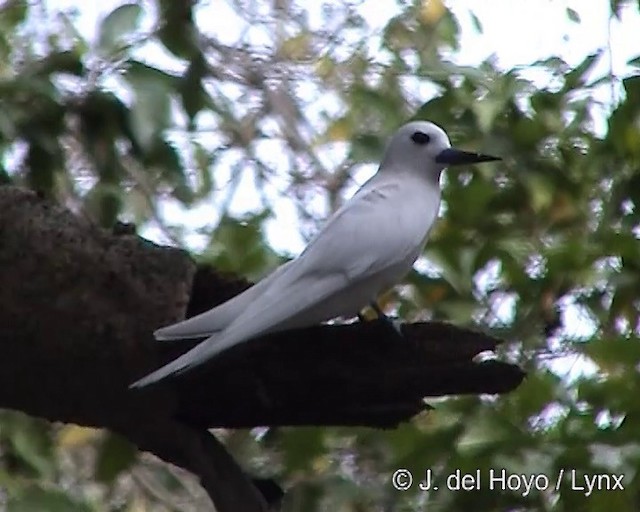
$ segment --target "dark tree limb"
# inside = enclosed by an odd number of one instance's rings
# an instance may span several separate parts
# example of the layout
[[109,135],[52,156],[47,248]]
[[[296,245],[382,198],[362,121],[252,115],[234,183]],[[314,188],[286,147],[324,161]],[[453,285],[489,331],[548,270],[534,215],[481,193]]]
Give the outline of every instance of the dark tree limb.
[[518,367],[497,361],[472,362],[476,354],[496,347],[497,339],[438,322],[404,326],[406,341],[402,343],[388,327],[377,322],[318,327],[278,334],[233,348],[202,369],[147,390],[131,392],[127,384],[193,346],[193,342],[155,343],[151,334],[155,328],[221,303],[250,284],[204,268],[197,270],[186,252],[156,245],[130,234],[113,235],[24,189],[5,186],[0,191],[0,406],[55,420],[112,429],[124,435],[140,447],[198,475],[219,511],[266,511],[265,499],[206,427],[247,427],[259,425],[364,425],[389,428],[425,409],[423,397],[465,393],[504,393],[518,386],[524,375]]

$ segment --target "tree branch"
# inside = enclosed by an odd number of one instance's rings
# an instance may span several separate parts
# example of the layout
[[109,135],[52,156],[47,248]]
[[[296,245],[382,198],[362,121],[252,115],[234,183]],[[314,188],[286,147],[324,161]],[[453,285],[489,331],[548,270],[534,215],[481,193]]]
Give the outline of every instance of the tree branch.
[[139,392],[130,391],[127,384],[193,346],[193,342],[157,343],[151,334],[155,328],[196,313],[228,299],[250,283],[222,276],[210,269],[198,269],[184,251],[159,246],[135,236],[111,234],[24,189],[5,186],[0,188],[0,405],[52,420],[109,428],[124,435],[140,447],[196,474],[220,511],[264,511],[271,497],[259,492],[218,441],[205,430],[209,427],[249,427],[259,425],[365,425],[390,428],[425,408],[422,397],[464,393],[501,393],[515,388],[524,376],[519,368],[498,361],[472,362],[477,353],[495,348],[497,339],[441,323],[405,325],[405,340],[398,340],[389,328],[376,322],[316,327],[265,337],[262,342],[246,343],[228,351],[199,371]]

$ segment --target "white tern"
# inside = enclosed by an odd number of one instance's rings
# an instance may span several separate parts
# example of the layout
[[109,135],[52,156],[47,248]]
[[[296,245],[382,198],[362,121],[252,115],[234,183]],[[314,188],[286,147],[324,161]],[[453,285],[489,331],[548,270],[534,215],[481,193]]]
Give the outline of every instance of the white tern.
[[441,194],[439,182],[442,170],[448,166],[493,161],[500,158],[453,149],[446,133],[435,124],[424,121],[415,121],[402,126],[391,138],[378,171],[329,220],[298,257],[284,264],[249,289],[212,309],[189,319],[157,330],[154,335],[157,340],[168,340],[207,337],[200,344],[168,364],[133,383],[131,387],[142,387],[194,368],[233,346],[264,334],[314,325],[340,316],[353,317],[383,291],[393,286],[407,274],[423,250],[429,232],[438,214]]

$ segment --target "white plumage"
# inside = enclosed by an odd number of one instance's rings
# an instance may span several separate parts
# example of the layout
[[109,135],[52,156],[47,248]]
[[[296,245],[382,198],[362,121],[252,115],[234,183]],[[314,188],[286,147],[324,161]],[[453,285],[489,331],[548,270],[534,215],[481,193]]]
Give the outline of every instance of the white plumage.
[[160,329],[154,333],[157,340],[183,339],[209,336],[206,340],[175,360],[134,383],[131,387],[143,387],[169,376],[186,371],[205,362],[228,348],[263,334],[312,325],[340,316],[351,317],[376,298],[379,293],[394,285],[406,275],[422,251],[429,232],[437,216],[440,200],[439,178],[442,170],[448,165],[497,160],[493,157],[451,149],[448,137],[442,129],[430,122],[416,121],[402,126],[391,139],[378,172],[347,202],[329,220],[298,258],[284,264],[254,286],[226,302],[193,318]]

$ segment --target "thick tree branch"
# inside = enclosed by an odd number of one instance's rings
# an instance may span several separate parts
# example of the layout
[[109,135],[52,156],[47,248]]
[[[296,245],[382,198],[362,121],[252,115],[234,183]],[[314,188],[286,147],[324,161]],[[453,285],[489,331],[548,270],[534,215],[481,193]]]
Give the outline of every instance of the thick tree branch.
[[114,236],[25,190],[6,186],[0,188],[0,386],[0,406],[19,410],[49,419],[111,429],[124,435],[140,447],[191,471],[198,476],[220,512],[242,511],[253,512],[266,510],[264,500],[219,442],[204,429],[190,427],[172,418],[178,402],[175,391],[158,389],[144,395],[129,392],[128,385],[135,376],[160,363],[163,358],[162,348],[151,339],[152,328],[181,317],[187,304],[195,266],[186,253],[172,248],[163,248],[134,236]]
[[265,501],[217,440],[205,430],[208,426],[245,427],[260,425],[362,425],[390,427],[424,409],[423,397],[462,393],[502,393],[517,387],[524,374],[516,367],[495,360],[477,364],[471,360],[479,352],[495,349],[496,339],[440,323],[406,325],[404,341],[378,322],[337,326],[321,326],[269,336],[261,342],[247,343],[228,351],[199,371],[144,391],[130,392],[127,384],[191,347],[194,343],[156,343],[150,335],[155,328],[181,318],[187,308],[190,315],[224,301],[249,285],[245,282],[223,277],[209,269],[198,270],[184,251],[155,245],[133,235],[112,235],[23,189],[0,186],[0,406],[59,421],[110,428],[130,438],[136,445],[197,474],[220,512],[265,510]]

